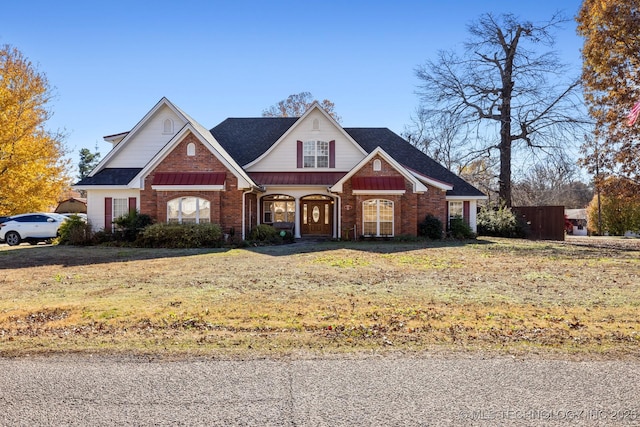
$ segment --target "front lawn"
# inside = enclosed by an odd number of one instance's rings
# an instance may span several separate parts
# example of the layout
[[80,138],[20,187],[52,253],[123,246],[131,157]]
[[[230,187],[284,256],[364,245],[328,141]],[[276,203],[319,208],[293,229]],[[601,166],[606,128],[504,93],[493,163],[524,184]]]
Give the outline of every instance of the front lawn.
[[600,248],[562,243],[483,238],[476,241],[417,243],[378,242],[300,243],[280,246],[240,249],[179,250],[99,247],[27,246],[14,247],[0,246],[0,356],[73,351],[147,354],[245,356],[304,352],[323,353],[362,351],[487,351],[613,357],[640,356],[640,251],[614,245]]

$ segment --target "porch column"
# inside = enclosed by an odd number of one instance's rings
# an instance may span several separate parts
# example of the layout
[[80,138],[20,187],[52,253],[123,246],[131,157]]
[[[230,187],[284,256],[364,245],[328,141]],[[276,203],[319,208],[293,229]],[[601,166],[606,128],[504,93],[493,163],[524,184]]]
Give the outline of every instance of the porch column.
[[261,215],[262,205],[262,198],[257,195],[256,198],[256,225],[258,225],[262,223],[261,219],[262,219]]
[[294,238],[301,238],[300,230],[301,228],[301,224],[300,217],[301,219],[300,203],[300,199],[299,197],[295,197],[295,221],[294,234]]

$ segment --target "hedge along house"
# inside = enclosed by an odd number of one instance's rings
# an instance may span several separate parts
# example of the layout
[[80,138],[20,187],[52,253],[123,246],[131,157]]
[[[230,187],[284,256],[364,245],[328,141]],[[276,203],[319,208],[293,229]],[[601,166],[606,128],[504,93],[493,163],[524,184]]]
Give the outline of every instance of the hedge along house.
[[484,194],[386,128],[343,128],[315,102],[300,118],[228,118],[209,131],[164,97],[130,131],[108,136],[104,139],[114,144],[113,148],[87,177],[73,187],[87,192],[87,215],[94,229],[111,230],[114,219],[134,209],[149,215],[159,222],[218,223],[225,233],[236,233],[245,238],[256,224],[291,223],[296,238],[307,236],[346,237],[416,235],[419,222],[432,213],[446,225],[449,217],[460,216],[475,230],[477,201],[487,198]]

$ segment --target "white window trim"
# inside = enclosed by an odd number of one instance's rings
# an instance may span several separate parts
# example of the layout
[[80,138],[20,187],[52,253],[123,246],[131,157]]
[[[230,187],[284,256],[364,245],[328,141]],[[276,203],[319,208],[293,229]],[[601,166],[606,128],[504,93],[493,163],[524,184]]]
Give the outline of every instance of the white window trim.
[[[395,236],[395,202],[385,199],[370,199],[362,202],[362,229],[364,233],[365,219],[365,210],[364,206],[365,202],[371,202],[372,200],[376,200],[376,233],[373,237],[379,237],[388,236],[392,237]],[[390,202],[393,214],[391,218],[391,234],[389,235],[385,234],[385,235],[380,234],[380,202],[382,201]],[[384,221],[385,223],[388,221]]]
[[[448,215],[447,220],[449,228],[450,227],[452,218],[453,219],[459,217],[463,219],[464,219],[464,201],[455,200],[453,201],[449,200],[451,201],[448,201]],[[452,211],[451,207],[453,203],[460,206],[460,213],[458,214],[452,215]]]
[[[296,205],[294,199],[271,199],[267,198],[262,200],[261,206],[262,208],[262,223],[267,224],[272,224],[280,221],[275,221],[275,216],[276,212],[272,210],[266,210],[265,205],[269,203],[285,202],[285,209],[283,213],[285,217],[293,216],[294,221],[283,221],[286,222],[294,222],[297,215]],[[288,203],[294,202],[293,210],[288,210]],[[268,212],[271,216],[271,221],[266,221],[266,215]]]
[[[330,157],[331,155],[330,150],[330,146],[329,141],[315,140],[304,141],[302,149],[303,151],[302,155],[303,159],[302,164],[303,168],[308,169],[322,169],[329,168]],[[314,150],[313,159],[313,166],[307,166],[305,160],[306,157],[311,157],[311,153],[307,155],[305,150],[312,142]],[[326,144],[327,153],[326,156],[318,156],[318,147],[320,143]],[[318,157],[326,158],[326,166],[318,166]]]
[[[122,216],[129,214],[129,198],[123,198],[112,198],[112,221]],[[123,209],[121,205],[119,210],[116,209],[116,205],[123,204],[124,208]]]
[[[449,201],[448,209],[448,213],[449,219],[453,218],[454,217],[459,216],[464,219],[464,201]],[[451,208],[452,204],[459,205],[460,207],[460,213],[458,214],[452,215],[452,210]]]
[[[189,198],[196,198],[196,224],[200,224],[200,200],[206,200],[209,204],[209,209],[211,209],[211,202],[207,200],[200,197],[188,196],[183,197],[178,197],[174,199],[167,201],[167,214],[166,216],[167,220],[167,224],[170,220],[169,213],[168,204],[178,199],[178,223],[183,224],[182,213],[182,203],[184,199]],[[211,219],[209,216],[207,223],[211,223]]]

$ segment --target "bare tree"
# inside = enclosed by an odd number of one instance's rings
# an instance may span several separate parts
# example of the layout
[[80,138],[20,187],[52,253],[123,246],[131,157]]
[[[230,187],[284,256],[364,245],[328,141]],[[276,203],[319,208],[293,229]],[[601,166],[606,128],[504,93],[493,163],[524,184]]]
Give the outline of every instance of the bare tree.
[[[277,104],[271,106],[262,112],[263,117],[298,117],[302,116],[315,100],[310,92],[300,92],[302,93],[290,95],[287,99],[279,101]],[[338,122],[342,119],[335,112],[335,107],[334,103],[326,99],[318,102],[321,107]]]
[[559,205],[569,208],[585,208],[593,197],[593,189],[587,184],[580,180],[577,167],[574,162],[562,157],[548,156],[538,162],[513,183],[513,201],[515,205],[524,206]]
[[557,13],[547,23],[537,24],[521,20],[509,14],[498,17],[486,13],[468,27],[470,37],[462,57],[454,52],[439,52],[437,59],[417,68],[416,73],[421,82],[417,90],[424,108],[448,113],[459,117],[463,124],[475,127],[476,140],[473,149],[477,152],[499,152],[499,197],[509,207],[512,203],[511,179],[514,149],[540,149],[549,152],[563,150],[574,139],[574,134],[586,121],[581,113],[578,78],[566,80],[566,69],[553,51],[539,53],[533,48],[552,47],[554,39],[551,33],[567,20]]
[[410,143],[453,172],[458,174],[472,161],[476,159],[478,153],[469,150],[470,138],[468,127],[463,122],[460,115],[445,111],[434,111],[418,108],[416,112],[416,116],[412,117],[412,125],[405,127],[403,135]]

